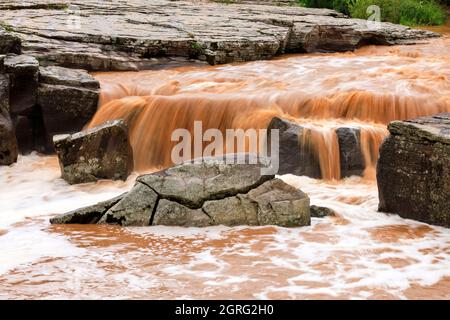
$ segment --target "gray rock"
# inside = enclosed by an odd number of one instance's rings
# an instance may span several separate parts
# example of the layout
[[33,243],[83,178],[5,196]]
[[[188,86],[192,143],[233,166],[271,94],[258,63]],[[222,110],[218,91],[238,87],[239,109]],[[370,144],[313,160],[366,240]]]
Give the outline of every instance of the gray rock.
[[[118,224],[126,226],[159,225],[193,227],[203,227],[215,225],[276,225],[288,227],[310,225],[310,209],[308,196],[299,190],[272,176],[261,176],[261,169],[269,166],[267,159],[260,158],[257,164],[227,164],[222,157],[200,159],[182,164],[157,173],[142,176],[138,178],[134,188],[113,206],[103,211],[104,215],[94,223],[105,223]],[[54,219],[52,223],[71,223],[70,219],[60,220]],[[80,215],[90,211],[85,208],[80,211]]]
[[[280,6],[245,4],[229,4],[206,2],[157,0],[135,0],[131,2],[119,0],[76,1],[77,11],[64,7],[59,0],[30,0],[21,6],[14,0],[3,0],[0,6],[0,23],[5,25],[21,38],[24,52],[39,58],[43,65],[56,65],[93,70],[132,70],[153,68],[162,65],[197,59],[212,64],[265,59],[286,52],[348,51],[365,44],[388,44],[411,43],[437,35],[430,32],[382,22],[379,29],[370,29],[365,20],[351,19],[332,10],[304,8],[297,6]],[[74,28],[68,25],[72,17],[79,28]]]
[[108,122],[102,125],[89,130],[71,135],[61,135],[55,136],[54,143],[59,160],[62,174],[62,178],[71,184],[91,182],[101,179],[127,180],[126,179],[132,170],[133,164],[132,150],[128,138],[128,131],[124,122],[120,120]]
[[17,161],[18,153],[18,149],[17,142],[14,129],[9,113],[9,77],[0,73],[0,165],[9,165]]
[[[11,33],[6,31],[4,27],[0,24],[0,54],[7,54],[11,53],[16,54],[20,54],[21,52],[21,40],[18,36],[14,35]],[[0,22],[1,24],[1,19]]]
[[333,210],[329,208],[320,206],[312,205],[311,205],[310,209],[311,217],[320,218],[322,218],[330,216],[336,216],[336,212]]
[[37,100],[38,80],[38,75],[39,63],[36,58],[24,55],[10,55],[5,58],[4,63],[4,71],[10,75],[10,111],[12,115],[27,115],[31,114],[32,109],[36,104]]
[[213,221],[200,209],[191,209],[177,202],[165,199],[161,199],[158,204],[152,223],[152,225],[176,226],[189,227],[205,227],[213,225]]
[[269,140],[270,142],[270,130],[275,129],[279,129],[279,166],[280,164],[279,173],[280,175],[287,174],[292,174],[300,176],[308,176],[314,178],[322,178],[319,160],[308,146],[300,143],[304,138],[304,134],[308,132],[301,126],[292,122],[275,117],[271,121],[268,127]]
[[82,129],[94,115],[97,109],[99,96],[99,83],[85,71],[61,68],[57,67],[47,67],[45,68],[40,68],[40,82],[38,94],[38,103],[42,110],[43,121],[46,131],[47,139],[51,141],[52,137],[58,134],[73,133]]
[[385,212],[396,213],[403,217],[441,226],[450,227],[450,113],[444,113],[433,116],[417,118],[413,120],[391,122],[388,127],[390,135],[383,143],[380,149],[380,156],[377,167],[377,177],[380,203],[379,210]]
[[340,159],[341,178],[347,177],[354,176],[352,175],[362,176],[365,168],[365,164],[364,157],[361,150],[360,133],[360,129],[354,128],[343,127],[336,130],[337,138],[338,136]]
[[110,208],[120,201],[125,195],[121,195],[110,200],[104,201],[97,204],[69,212],[65,214],[54,217],[50,219],[50,224],[94,224],[98,222],[106,212]]
[[107,211],[99,221],[100,224],[118,224],[124,226],[149,226],[158,198],[158,196],[154,191],[144,184],[137,182],[133,189],[133,191],[125,194],[121,200]]

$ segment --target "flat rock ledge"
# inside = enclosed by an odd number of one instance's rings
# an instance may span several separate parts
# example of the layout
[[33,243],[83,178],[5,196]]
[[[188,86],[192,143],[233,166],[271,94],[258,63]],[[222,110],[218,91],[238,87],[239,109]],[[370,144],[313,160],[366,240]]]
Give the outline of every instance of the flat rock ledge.
[[380,156],[377,168],[377,176],[380,202],[379,210],[384,212],[397,213],[403,217],[450,228],[450,113],[443,113],[432,116],[419,118],[407,121],[393,121],[389,125],[390,136],[385,140],[380,149]]
[[194,227],[204,227],[216,225],[234,226],[241,225],[259,226],[264,225],[276,225],[284,227],[310,226],[310,200],[306,194],[271,175],[262,175],[261,170],[271,165],[266,158],[259,158],[256,164],[235,164],[229,164],[222,157],[197,159],[156,173],[139,176],[131,191],[113,199],[55,217],[49,221],[53,224],[114,224],[124,226],[143,226],[156,225]]
[[304,8],[296,6],[276,6],[277,1],[266,2],[262,6],[263,1],[245,1],[248,3],[228,4],[204,1],[135,0],[131,1],[115,0],[85,0],[81,1],[67,0],[3,0],[0,4],[0,52],[24,52],[39,59],[42,66],[53,65],[90,70],[131,70],[148,69],[170,65],[178,65],[194,60],[215,64],[266,59],[284,53],[295,53],[352,50],[365,44],[394,44],[413,43],[429,37],[437,37],[435,33],[382,22],[379,28],[371,28],[365,20],[351,19],[333,10]]

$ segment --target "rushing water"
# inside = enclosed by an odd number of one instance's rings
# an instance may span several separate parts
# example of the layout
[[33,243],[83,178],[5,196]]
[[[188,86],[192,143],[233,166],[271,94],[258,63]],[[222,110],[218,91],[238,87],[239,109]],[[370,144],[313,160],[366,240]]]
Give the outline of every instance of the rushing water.
[[433,298],[450,299],[450,230],[376,212],[378,201],[376,184],[371,175],[340,180],[335,168],[334,129],[343,124],[362,128],[363,149],[368,167],[373,167],[378,145],[386,134],[386,122],[450,110],[450,39],[435,39],[429,44],[406,47],[367,47],[353,53],[335,54],[293,55],[275,60],[214,67],[192,67],[136,73],[112,73],[95,75],[102,82],[102,99],[99,111],[92,121],[91,126],[112,118],[125,117],[131,126],[131,136],[138,170],[167,165],[170,145],[167,134],[174,128],[184,127],[189,129],[193,120],[203,120],[207,127],[228,128],[263,128],[275,114],[309,127],[320,154],[322,171],[329,180],[317,180],[289,175],[281,177],[288,183],[300,188],[310,195],[312,203],[333,208],[339,216],[312,220],[311,227],[289,229],[274,227],[213,227],[204,229],[163,227],[123,228],[108,226],[50,226],[47,219],[53,215],[110,198],[130,189],[137,174],[122,182],[102,181],[73,187],[61,180],[56,156],[33,155],[20,157],[18,163],[8,167],[0,167],[0,298],[339,298]]

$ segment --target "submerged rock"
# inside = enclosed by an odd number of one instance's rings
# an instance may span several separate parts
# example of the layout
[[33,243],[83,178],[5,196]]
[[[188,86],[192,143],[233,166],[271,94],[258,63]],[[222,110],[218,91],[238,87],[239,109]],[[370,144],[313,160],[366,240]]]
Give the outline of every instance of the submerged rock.
[[436,115],[407,121],[395,121],[390,123],[388,127],[390,135],[383,143],[380,149],[380,156],[377,168],[377,177],[380,201],[379,206],[380,211],[398,214],[403,217],[450,228],[450,113],[444,113]]
[[77,132],[82,129],[87,122],[92,118],[96,111],[98,103],[100,86],[98,81],[96,80],[85,71],[55,67],[41,67],[39,70],[40,75],[38,97],[38,103],[42,111],[43,122],[46,130],[47,138],[50,142],[54,135],[65,133],[72,133]]
[[320,218],[322,218],[330,216],[336,216],[336,212],[333,210],[329,208],[320,206],[312,205],[311,205],[310,209],[311,213],[311,217]]
[[341,178],[347,177],[354,176],[352,175],[362,176],[364,172],[365,166],[364,158],[361,149],[360,133],[360,129],[356,128],[343,127],[336,129],[336,133],[338,138],[340,158]]
[[[96,223],[107,223],[128,226],[164,225],[169,226],[202,227],[214,225],[276,225],[288,227],[310,225],[309,197],[299,190],[270,175],[262,175],[260,170],[266,168],[270,165],[266,158],[260,158],[256,164],[227,164],[222,157],[194,160],[156,173],[140,176],[132,190],[108,208],[102,207],[102,213],[95,216],[101,216]],[[87,207],[50,220],[54,223],[77,223],[85,212],[98,211],[97,207]]]
[[131,147],[128,138],[128,129],[122,120],[116,120],[104,124],[86,131],[77,133],[72,135],[59,135],[54,137],[54,144],[59,160],[63,179],[72,184],[88,182],[92,182],[101,179],[126,180],[133,167],[133,156]]
[[271,121],[268,127],[269,138],[271,133],[270,130],[275,129],[279,129],[279,175],[292,174],[300,176],[308,176],[314,178],[321,178],[321,172],[319,160],[308,146],[307,144],[303,145],[301,141],[306,139],[307,130],[295,123],[275,117]]

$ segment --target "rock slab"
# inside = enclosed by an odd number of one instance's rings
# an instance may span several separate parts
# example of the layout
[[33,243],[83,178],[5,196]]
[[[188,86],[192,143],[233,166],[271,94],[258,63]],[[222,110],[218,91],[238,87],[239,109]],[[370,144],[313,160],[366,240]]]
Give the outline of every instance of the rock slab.
[[450,113],[443,113],[433,116],[423,117],[408,121],[393,121],[389,125],[390,136],[385,140],[380,149],[380,156],[377,168],[377,178],[380,202],[379,207],[380,211],[398,214],[403,217],[450,228]]
[[[203,227],[215,225],[235,226],[240,225],[277,225],[287,227],[310,225],[310,214],[309,197],[301,191],[272,176],[261,174],[261,169],[266,168],[270,165],[267,159],[261,158],[254,164],[229,163],[221,157],[194,160],[156,173],[140,176],[132,190],[122,196],[119,201],[113,201],[73,211],[51,219],[51,223],[80,223],[80,222],[116,224],[124,226],[140,226],[157,225],[195,227]],[[80,218],[87,213],[89,218]]]
[[120,120],[107,122],[102,125],[83,132],[70,135],[58,135],[54,137],[54,144],[58,156],[62,174],[62,178],[71,184],[91,182],[101,179],[126,180],[133,167],[133,153],[128,138],[128,130],[124,122]]

